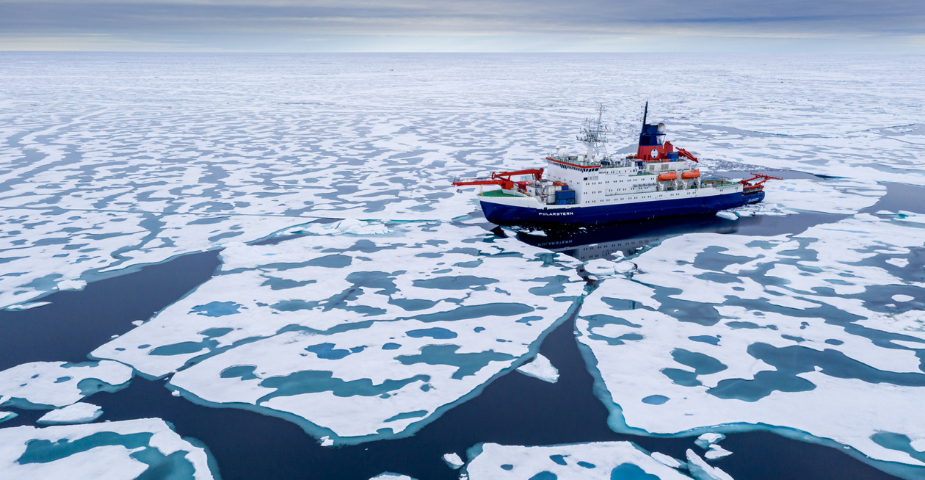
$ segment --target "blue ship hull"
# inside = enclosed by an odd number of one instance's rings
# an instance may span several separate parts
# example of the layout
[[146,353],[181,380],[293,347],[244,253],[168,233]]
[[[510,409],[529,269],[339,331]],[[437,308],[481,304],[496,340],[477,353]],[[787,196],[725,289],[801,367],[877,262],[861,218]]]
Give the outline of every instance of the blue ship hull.
[[765,195],[763,191],[747,194],[739,192],[700,198],[676,199],[618,205],[579,207],[564,209],[544,210],[504,205],[480,200],[482,209],[487,220],[498,225],[511,226],[589,226],[661,217],[712,213],[762,201]]

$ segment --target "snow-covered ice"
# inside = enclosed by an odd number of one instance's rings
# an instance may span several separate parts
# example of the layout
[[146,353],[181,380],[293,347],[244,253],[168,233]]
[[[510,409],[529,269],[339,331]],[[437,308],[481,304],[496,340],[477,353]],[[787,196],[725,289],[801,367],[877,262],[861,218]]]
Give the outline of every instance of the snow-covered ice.
[[643,272],[630,279],[609,278],[584,300],[577,325],[584,354],[607,388],[612,412],[610,423],[615,429],[666,434],[709,430],[725,424],[729,430],[771,427],[800,439],[803,431],[822,441],[832,441],[849,446],[871,459],[917,466],[925,463],[880,439],[879,432],[911,437],[925,430],[925,417],[910,415],[925,393],[925,376],[918,353],[925,349],[925,331],[920,311],[913,305],[897,311],[886,304],[897,289],[920,292],[924,285],[913,278],[903,278],[885,268],[885,257],[904,254],[925,242],[925,228],[860,213],[835,223],[815,226],[798,235],[752,237],[696,233],[672,238],[635,259]]
[[470,480],[490,480],[544,478],[556,478],[560,480],[632,478],[649,478],[647,474],[663,480],[681,480],[690,478],[644,452],[630,442],[600,442],[549,446],[504,446],[492,443],[480,444],[469,450],[469,462],[464,469]]
[[886,187],[870,180],[850,179],[811,180],[806,179],[788,179],[784,180],[772,180],[765,184],[766,200],[775,204],[785,209],[837,214],[854,214],[863,209],[874,205],[886,192]]
[[708,445],[710,446],[707,452],[705,452],[704,457],[708,460],[714,460],[725,457],[733,453],[725,449],[721,446],[717,444]]
[[651,455],[652,458],[663,464],[672,468],[678,469],[683,467],[686,468],[686,463],[680,461],[668,455],[658,452],[653,452]]
[[700,435],[694,443],[702,448],[707,449],[713,444],[718,442],[724,439],[726,435],[719,433],[713,432],[709,432]]
[[384,472],[374,477],[370,478],[370,480],[416,480],[410,476],[389,472]]
[[73,404],[100,390],[113,391],[126,385],[133,376],[132,368],[114,361],[101,361],[72,364],[64,362],[36,362],[23,364],[0,372],[0,405],[11,405],[23,408],[49,408],[62,407]]
[[719,468],[708,464],[692,450],[688,449],[686,452],[688,463],[688,469],[696,480],[734,480],[731,476]]
[[[698,61],[686,56],[665,62],[665,74],[679,80],[670,87],[655,88],[645,79],[622,76],[636,66],[632,57],[529,59],[513,56],[460,58],[370,57],[359,63],[336,57],[291,60],[238,58],[233,69],[206,55],[191,61],[177,57],[44,57],[40,62],[24,56],[0,65],[6,96],[0,99],[0,159],[6,167],[0,172],[0,254],[5,260],[0,278],[0,305],[14,305],[54,290],[57,282],[95,278],[100,271],[162,261],[182,253],[218,248],[231,241],[245,242],[321,217],[379,220],[448,220],[474,211],[473,188],[452,189],[448,178],[536,166],[600,102],[605,103],[616,149],[634,143],[643,101],[651,99],[650,115],[668,123],[671,142],[702,155],[704,169],[719,163],[735,168],[772,167],[823,175],[853,193],[850,183],[896,182],[925,185],[922,150],[921,69],[900,58],[836,59],[830,57],[763,59],[740,57]],[[856,210],[857,204],[831,200],[832,189],[815,181],[768,182],[769,201],[792,207]],[[555,71],[564,64],[572,71],[583,71],[590,86],[577,95],[569,82],[536,82],[534,71]],[[619,89],[597,88],[615,78],[621,78]]]
[[517,371],[526,375],[551,383],[557,383],[559,375],[558,371],[546,357],[538,353],[535,358],[530,362],[518,367]]
[[543,335],[566,315],[584,288],[574,269],[577,263],[567,257],[556,263],[554,254],[477,228],[438,224],[407,224],[393,234],[362,237],[353,235],[307,236],[263,246],[232,245],[222,252],[222,271],[185,298],[168,307],[151,320],[93,351],[93,357],[119,360],[150,376],[159,377],[175,372],[168,384],[196,402],[250,407],[298,421],[315,436],[329,435],[336,443],[363,441],[410,433],[459,400],[478,393],[483,385],[534,355]]
[[29,302],[25,303],[12,305],[7,306],[5,309],[9,311],[18,311],[27,310],[51,304],[48,302]]
[[458,454],[454,453],[448,453],[443,455],[443,459],[447,464],[449,466],[454,469],[458,469],[464,465],[465,463]]
[[49,425],[87,423],[95,420],[101,416],[103,412],[99,406],[83,402],[79,402],[74,404],[50,411],[38,419],[36,423]]
[[4,422],[5,421],[10,420],[18,416],[15,412],[0,411],[0,423]]
[[0,429],[0,478],[13,480],[26,479],[61,480],[129,480],[139,478],[145,473],[162,478],[172,478],[177,474],[195,480],[210,480],[217,477],[211,470],[206,451],[177,435],[162,419],[140,419],[124,421],[39,428],[24,426]]
[[736,220],[740,217],[739,216],[732,212],[726,211],[720,211],[716,213],[716,216],[727,220]]

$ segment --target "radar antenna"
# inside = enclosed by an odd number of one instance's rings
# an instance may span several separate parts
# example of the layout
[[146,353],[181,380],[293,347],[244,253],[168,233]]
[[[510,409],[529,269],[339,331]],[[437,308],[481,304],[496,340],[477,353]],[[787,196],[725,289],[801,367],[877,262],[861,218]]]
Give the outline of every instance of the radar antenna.
[[598,117],[595,122],[592,118],[587,118],[584,125],[581,129],[580,134],[576,138],[587,145],[587,160],[590,161],[594,160],[599,161],[609,157],[604,144],[608,142],[607,135],[607,129],[603,124],[603,113],[605,109],[603,104],[600,104]]

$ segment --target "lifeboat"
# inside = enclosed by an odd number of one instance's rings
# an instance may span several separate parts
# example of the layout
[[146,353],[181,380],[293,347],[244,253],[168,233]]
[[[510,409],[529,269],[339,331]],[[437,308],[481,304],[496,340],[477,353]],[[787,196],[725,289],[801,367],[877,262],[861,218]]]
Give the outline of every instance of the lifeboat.
[[682,173],[681,178],[686,180],[689,179],[693,179],[700,178],[700,171],[698,170],[693,170],[686,172]]
[[658,175],[657,180],[660,182],[676,180],[677,178],[677,172],[667,172],[669,173],[665,173]]

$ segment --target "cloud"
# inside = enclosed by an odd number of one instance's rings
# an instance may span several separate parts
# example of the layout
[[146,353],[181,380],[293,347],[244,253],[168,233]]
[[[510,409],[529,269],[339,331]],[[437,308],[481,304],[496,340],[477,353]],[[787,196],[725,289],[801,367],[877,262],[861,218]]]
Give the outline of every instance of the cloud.
[[701,1],[663,0],[638,1],[558,0],[518,0],[496,1],[477,0],[391,1],[347,0],[343,1],[239,0],[221,2],[209,0],[177,1],[127,1],[107,0],[90,3],[73,0],[41,2],[0,0],[0,30],[9,38],[42,38],[92,34],[144,43],[189,43],[216,46],[221,38],[236,36],[264,44],[301,38],[300,43],[323,36],[357,37],[386,36],[391,38],[428,36],[450,38],[478,37],[541,38],[579,39],[577,43],[619,43],[620,38],[648,39],[653,43],[664,44],[664,38],[780,38],[803,39],[829,38],[852,39],[875,38],[874,44],[895,36],[904,45],[922,45],[907,39],[925,36],[925,4],[919,0],[887,0],[876,2],[846,0],[810,2],[791,0],[756,2],[728,0]]

